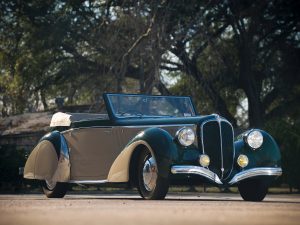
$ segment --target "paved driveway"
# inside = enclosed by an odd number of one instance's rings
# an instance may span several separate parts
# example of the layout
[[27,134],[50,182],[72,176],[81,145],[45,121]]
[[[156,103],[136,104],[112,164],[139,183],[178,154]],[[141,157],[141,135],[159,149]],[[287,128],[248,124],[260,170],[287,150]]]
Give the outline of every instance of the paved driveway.
[[13,224],[28,225],[35,225],[39,224],[44,225],[106,225],[114,224],[119,225],[162,225],[166,224],[177,225],[187,225],[191,224],[206,225],[226,224],[230,225],[237,224],[261,225],[274,224],[282,225],[295,224],[300,225],[300,195],[268,195],[264,201],[259,203],[243,201],[238,194],[203,194],[174,194],[168,195],[166,200],[158,201],[146,201],[135,195],[68,195],[63,199],[47,199],[42,195],[0,195],[0,224],[7,225]]

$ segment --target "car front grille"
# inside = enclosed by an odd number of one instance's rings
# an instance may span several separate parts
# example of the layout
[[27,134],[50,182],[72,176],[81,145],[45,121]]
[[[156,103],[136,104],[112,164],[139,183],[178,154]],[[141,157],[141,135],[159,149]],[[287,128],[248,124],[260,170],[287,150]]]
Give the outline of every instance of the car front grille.
[[210,158],[210,162],[209,169],[218,175],[222,179],[226,179],[230,174],[232,170],[233,166],[233,162],[235,151],[234,153],[233,134],[233,130],[232,126],[228,121],[221,119],[218,116],[217,119],[213,120],[206,121],[201,124],[200,133],[202,148],[203,153],[207,154]]

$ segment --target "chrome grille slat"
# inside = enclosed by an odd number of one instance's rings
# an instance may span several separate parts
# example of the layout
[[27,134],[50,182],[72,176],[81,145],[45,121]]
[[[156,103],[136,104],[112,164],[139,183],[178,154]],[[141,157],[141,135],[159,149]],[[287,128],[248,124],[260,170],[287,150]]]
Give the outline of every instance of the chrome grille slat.
[[[200,127],[200,135],[202,147],[202,152],[209,155],[211,159],[211,164],[208,168],[219,175],[222,180],[224,180],[228,178],[233,169],[234,158],[235,156],[233,128],[231,124],[227,120],[223,119],[216,115],[216,119],[209,120],[202,123]],[[223,139],[225,135],[226,139]]]

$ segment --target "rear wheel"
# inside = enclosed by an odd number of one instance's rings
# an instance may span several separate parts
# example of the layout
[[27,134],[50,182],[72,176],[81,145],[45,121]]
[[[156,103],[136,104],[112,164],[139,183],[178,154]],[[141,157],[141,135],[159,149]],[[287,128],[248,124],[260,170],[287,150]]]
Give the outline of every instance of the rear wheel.
[[148,149],[143,149],[139,157],[138,168],[138,189],[140,194],[144,199],[155,200],[164,199],[168,191],[169,185],[169,183],[168,178],[164,178],[160,175],[155,158]]
[[48,181],[44,180],[46,181],[41,181],[41,186],[44,193],[48,198],[62,198],[64,197],[66,193],[68,188],[68,184],[66,183],[56,182]]
[[238,188],[241,196],[245,201],[262,201],[265,197],[268,191],[268,188],[269,184],[267,181],[260,179],[251,179],[242,181],[238,184]]

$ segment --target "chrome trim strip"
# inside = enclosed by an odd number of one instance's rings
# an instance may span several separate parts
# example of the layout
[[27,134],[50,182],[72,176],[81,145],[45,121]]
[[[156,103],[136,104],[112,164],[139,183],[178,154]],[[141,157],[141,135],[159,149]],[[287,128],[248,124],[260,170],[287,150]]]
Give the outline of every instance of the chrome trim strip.
[[226,179],[232,174],[230,173],[232,173],[235,161],[235,156],[236,152],[235,151],[234,136],[234,129],[231,123],[228,121],[224,119],[222,120],[220,121],[223,122],[221,121],[225,122],[230,125],[230,126],[232,130],[232,141],[233,147],[232,145],[233,150],[233,154],[232,165],[230,172],[229,172],[227,177],[223,178]]
[[88,127],[81,127],[71,128],[67,130],[60,132],[62,134],[66,134],[66,133],[82,129],[98,128],[114,128],[111,126],[92,126]]
[[72,183],[83,184],[99,184],[106,183],[109,181],[107,180],[69,180],[68,183]]
[[172,124],[160,125],[156,124],[158,125],[141,125],[123,126],[97,126],[81,127],[71,128],[67,130],[61,132],[59,133],[63,134],[77,130],[83,129],[96,128],[136,128],[134,127],[141,128],[145,128],[156,127],[160,128],[167,127],[191,127],[195,128],[196,125],[194,124]]
[[268,167],[258,167],[260,168],[256,168],[245,170],[235,175],[229,182],[230,186],[231,185],[245,179],[258,176],[278,176],[282,175],[282,168]]
[[224,162],[223,157],[224,159],[223,150],[223,143],[222,132],[221,119],[219,115],[216,116],[216,118],[218,123],[219,129],[220,141],[221,147],[220,145],[221,149],[221,179],[223,179],[224,173]]
[[141,128],[156,127],[180,127],[193,126],[197,126],[193,123],[191,124],[173,124],[159,125],[161,124],[153,125],[135,125],[129,126],[131,125],[127,126],[118,126],[116,127],[125,128],[134,128],[136,127]]
[[216,174],[209,170],[205,168],[197,166],[185,165],[174,165],[176,166],[172,166],[171,171],[174,174],[190,174],[199,175],[204,177],[218,184],[223,184],[220,179]]

